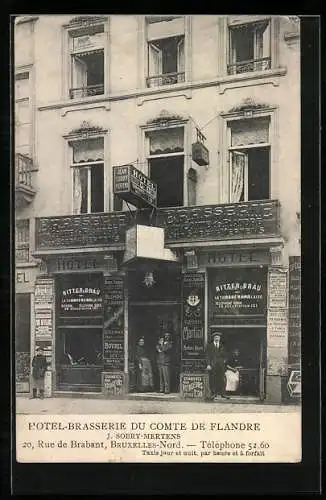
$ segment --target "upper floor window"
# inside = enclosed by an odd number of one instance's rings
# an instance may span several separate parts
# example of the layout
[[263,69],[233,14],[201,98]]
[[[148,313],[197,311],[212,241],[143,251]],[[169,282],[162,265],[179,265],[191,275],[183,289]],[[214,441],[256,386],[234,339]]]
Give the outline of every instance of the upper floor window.
[[230,144],[229,148],[230,162],[230,203],[266,199],[270,199],[270,150],[269,133],[270,117],[258,117],[260,118],[244,119],[235,120],[229,123],[230,133]]
[[148,66],[147,87],[155,87],[180,83],[185,81],[185,21],[184,16],[147,16],[146,20],[147,34]]
[[158,196],[157,203],[159,207],[163,207],[184,206],[184,200],[184,126],[160,130],[156,130],[147,133],[147,137],[149,145],[149,154],[148,158],[149,168],[149,175],[152,181],[157,184]]
[[15,255],[16,263],[20,263],[29,262],[30,238],[30,227],[28,219],[18,219],[15,224]]
[[234,74],[267,70],[271,68],[271,33],[270,20],[247,23],[234,26],[229,26],[229,55],[228,74]]
[[29,72],[22,72],[15,75],[15,152],[29,156],[31,155],[32,139],[32,118],[31,113],[30,90],[30,78]]
[[69,95],[71,99],[81,98],[89,96],[100,95],[104,94],[105,83],[104,58],[105,45],[104,40],[104,23],[97,25],[91,25],[75,30],[71,30],[69,33],[71,68],[70,73],[71,77]]
[[73,214],[89,213],[104,212],[104,137],[97,137],[84,140],[78,140],[71,142],[72,156],[72,160],[71,164],[73,175]]

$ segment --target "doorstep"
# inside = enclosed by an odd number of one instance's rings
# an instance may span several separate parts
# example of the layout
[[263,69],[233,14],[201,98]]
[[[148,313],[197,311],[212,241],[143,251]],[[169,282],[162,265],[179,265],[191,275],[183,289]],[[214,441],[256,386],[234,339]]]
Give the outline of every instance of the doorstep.
[[148,392],[144,393],[131,393],[127,395],[126,394],[127,399],[132,400],[153,401],[183,401],[185,400],[181,397],[179,393],[171,393],[167,394],[155,392]]

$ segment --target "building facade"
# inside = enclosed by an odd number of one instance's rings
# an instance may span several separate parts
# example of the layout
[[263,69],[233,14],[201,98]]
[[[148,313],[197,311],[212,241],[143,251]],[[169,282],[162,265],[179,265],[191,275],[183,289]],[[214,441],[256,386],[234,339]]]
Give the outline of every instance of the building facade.
[[[185,398],[204,399],[207,393],[206,346],[214,330],[221,331],[226,350],[240,349],[241,358],[240,397],[280,403],[288,399],[288,377],[300,377],[300,21],[284,16],[148,16],[126,15],[96,16],[43,15],[16,18],[15,31],[16,269],[16,367],[18,391],[28,391],[29,362],[37,344],[44,347],[51,364],[50,393],[75,392],[102,393],[108,397],[122,396],[135,392],[135,349],[138,337],[143,336],[154,367],[154,390],[158,390],[155,366],[155,347],[159,333],[169,330],[173,344],[172,391]],[[137,208],[121,198],[114,187],[113,167],[135,167],[141,187],[148,178],[157,186],[157,208]],[[134,226],[147,250],[133,259],[127,259]],[[157,258],[150,252],[163,233],[165,257]]]

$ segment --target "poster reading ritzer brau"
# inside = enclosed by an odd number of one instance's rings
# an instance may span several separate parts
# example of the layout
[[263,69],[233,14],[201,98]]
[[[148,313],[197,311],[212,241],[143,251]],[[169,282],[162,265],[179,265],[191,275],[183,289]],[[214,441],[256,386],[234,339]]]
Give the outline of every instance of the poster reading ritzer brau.
[[15,225],[15,321],[16,453],[18,462],[209,463],[300,463],[301,459],[301,203],[300,19],[294,16],[268,15],[105,15],[15,15],[13,26],[14,43]]

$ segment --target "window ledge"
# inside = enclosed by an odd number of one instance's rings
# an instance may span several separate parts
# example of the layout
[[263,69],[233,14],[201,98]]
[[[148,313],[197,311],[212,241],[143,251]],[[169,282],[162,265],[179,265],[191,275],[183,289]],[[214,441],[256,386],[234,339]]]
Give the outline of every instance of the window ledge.
[[110,107],[110,102],[108,94],[102,94],[104,95],[87,97],[79,99],[72,99],[62,100],[44,105],[39,106],[38,109],[40,111],[52,109],[62,109],[62,116],[64,116],[71,110],[88,109],[92,109],[95,107],[102,107],[109,111]]
[[[241,83],[246,82],[245,86],[256,85],[263,83],[270,83],[274,86],[278,86],[279,82],[278,77],[286,75],[287,71],[286,67],[280,67],[267,70],[261,71],[250,72],[232,75],[228,75],[219,79],[219,84],[218,93],[223,94],[227,88],[242,86]],[[253,83],[255,81],[258,83]]]
[[153,88],[135,89],[123,92],[111,94],[107,94],[79,99],[62,100],[38,106],[39,111],[55,109],[62,109],[62,117],[70,111],[82,109],[92,109],[96,107],[101,107],[109,111],[111,101],[116,101],[124,99],[138,98],[138,104],[141,105],[148,97],[163,96],[166,94],[173,96],[183,94],[185,97],[191,99],[191,90],[212,86],[216,86],[219,93],[223,94],[227,88],[256,85],[270,83],[275,86],[279,85],[279,77],[286,75],[287,71],[285,67],[282,67],[258,72],[251,72],[234,75],[225,75],[214,78],[215,79],[191,81],[162,86]]

